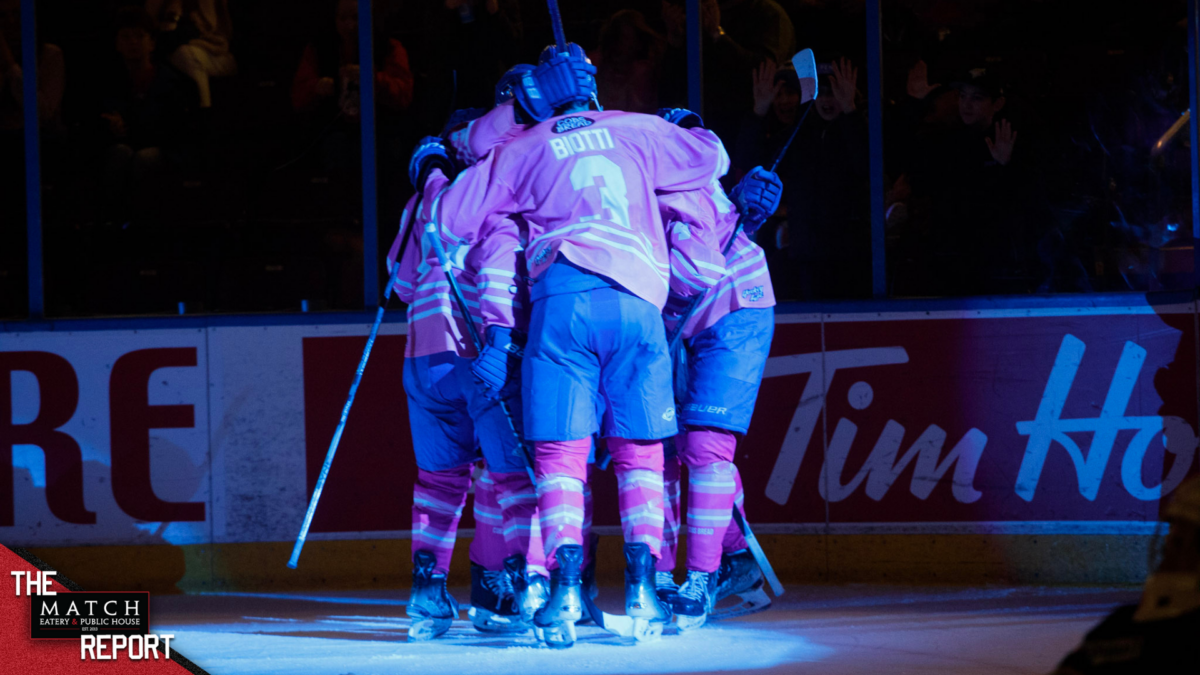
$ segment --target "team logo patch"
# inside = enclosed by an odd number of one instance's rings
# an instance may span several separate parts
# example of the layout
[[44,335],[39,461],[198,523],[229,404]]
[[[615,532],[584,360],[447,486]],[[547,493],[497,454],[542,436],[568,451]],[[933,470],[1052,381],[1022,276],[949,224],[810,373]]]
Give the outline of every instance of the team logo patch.
[[669,422],[674,420],[675,416],[675,408],[672,406],[665,411],[662,415],[662,419]]
[[764,298],[765,294],[763,290],[763,286],[759,285],[745,290],[742,293],[742,298],[749,302],[755,302]]
[[561,119],[556,122],[553,129],[553,133],[562,133],[589,126],[594,124],[594,120],[584,117],[573,116]]

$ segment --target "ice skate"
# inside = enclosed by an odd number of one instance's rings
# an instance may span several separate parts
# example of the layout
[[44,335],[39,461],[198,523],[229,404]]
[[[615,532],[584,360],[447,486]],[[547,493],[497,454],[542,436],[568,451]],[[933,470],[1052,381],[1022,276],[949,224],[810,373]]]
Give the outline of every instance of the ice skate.
[[523,621],[510,577],[505,570],[488,570],[472,562],[471,567],[472,578],[470,618],[474,627],[483,633],[518,634],[530,629],[529,622]]
[[656,571],[655,577],[656,591],[660,603],[667,605],[671,602],[671,598],[679,591],[679,585],[675,582],[672,571]]
[[556,552],[558,567],[551,572],[549,601],[534,615],[535,632],[539,640],[554,649],[565,649],[573,646],[576,639],[575,623],[582,617],[581,567],[583,554],[582,546],[576,545],[561,545]]
[[656,641],[661,637],[663,626],[670,618],[669,611],[659,601],[655,591],[655,560],[648,546],[643,543],[626,543],[624,549],[627,565],[625,575],[626,599],[625,603],[626,615],[633,619],[633,636],[640,643]]
[[709,617],[710,621],[752,614],[767,609],[771,604],[771,598],[766,592],[764,578],[750,551],[744,549],[730,554],[723,554],[718,572],[718,582],[714,605],[727,597],[736,596],[741,600],[738,605],[712,611]]
[[676,624],[681,632],[697,629],[705,624],[708,616],[713,610],[718,573],[689,570],[687,580],[673,599],[673,606],[676,616]]
[[545,605],[549,596],[549,582],[545,577],[539,574],[531,574],[527,572],[526,558],[520,554],[515,554],[504,560],[505,575],[514,592],[515,604],[522,622],[528,625],[532,625],[534,614]]
[[[589,562],[582,570],[581,578],[582,593],[587,595],[587,599],[594,600],[598,595],[598,587],[595,580],[596,554],[599,539],[598,535],[591,533],[589,548]],[[597,621],[593,614],[594,602],[585,602],[583,606],[583,616],[576,624],[581,624],[591,622],[600,625],[602,621]]]
[[406,610],[412,621],[408,634],[410,641],[427,641],[446,633],[458,615],[458,602],[446,592],[446,574],[435,572],[436,559],[432,551],[420,550],[415,553],[411,594]]

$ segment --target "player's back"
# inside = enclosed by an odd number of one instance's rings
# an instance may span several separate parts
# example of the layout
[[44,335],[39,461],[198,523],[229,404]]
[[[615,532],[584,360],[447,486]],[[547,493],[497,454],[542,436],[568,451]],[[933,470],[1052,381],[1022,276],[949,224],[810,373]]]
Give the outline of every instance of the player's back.
[[529,242],[526,252],[531,278],[539,278],[560,253],[577,266],[607,277],[661,308],[667,297],[669,270],[667,244],[655,194],[656,189],[695,189],[723,174],[729,161],[719,140],[707,130],[685,131],[657,117],[633,113],[584,111],[556,117],[529,129],[497,152],[492,179],[506,182],[529,227]]

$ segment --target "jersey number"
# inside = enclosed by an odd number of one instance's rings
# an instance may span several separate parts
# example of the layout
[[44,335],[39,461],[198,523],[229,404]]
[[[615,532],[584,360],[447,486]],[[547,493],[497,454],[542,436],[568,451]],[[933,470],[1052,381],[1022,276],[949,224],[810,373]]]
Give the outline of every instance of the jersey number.
[[577,191],[592,187],[598,188],[601,199],[601,213],[585,217],[580,220],[593,220],[602,219],[615,223],[623,228],[630,229],[629,202],[627,195],[627,187],[620,167],[607,157],[596,155],[577,157],[570,176],[572,185]]

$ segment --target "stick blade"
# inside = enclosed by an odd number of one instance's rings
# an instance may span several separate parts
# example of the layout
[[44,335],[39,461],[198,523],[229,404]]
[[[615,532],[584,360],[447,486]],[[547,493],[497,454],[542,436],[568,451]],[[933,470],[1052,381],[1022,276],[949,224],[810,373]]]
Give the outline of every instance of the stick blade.
[[814,54],[811,49],[807,48],[802,50],[792,57],[791,61],[799,79],[801,90],[801,103],[807,103],[815,99],[818,94],[818,84],[817,71]]

